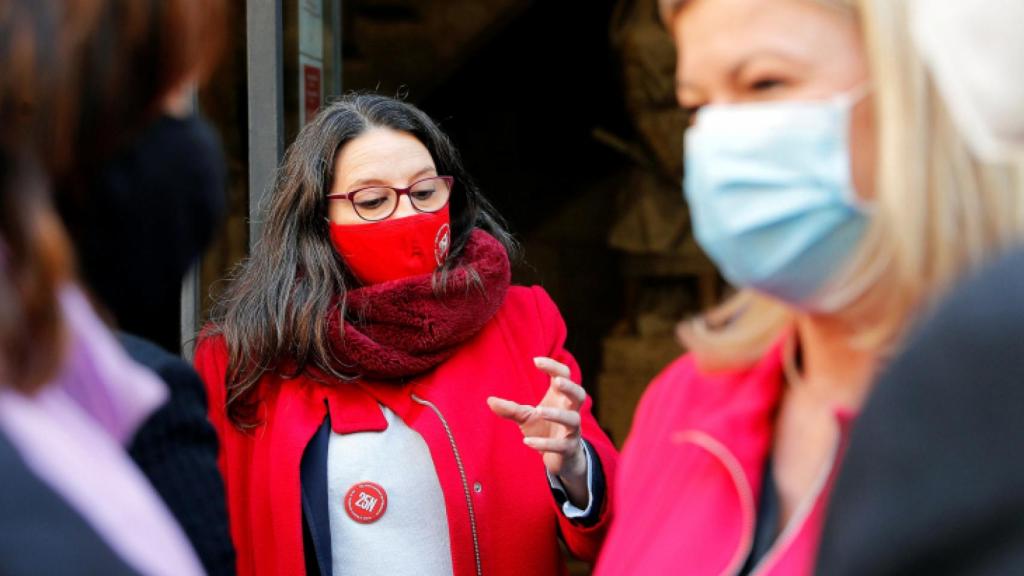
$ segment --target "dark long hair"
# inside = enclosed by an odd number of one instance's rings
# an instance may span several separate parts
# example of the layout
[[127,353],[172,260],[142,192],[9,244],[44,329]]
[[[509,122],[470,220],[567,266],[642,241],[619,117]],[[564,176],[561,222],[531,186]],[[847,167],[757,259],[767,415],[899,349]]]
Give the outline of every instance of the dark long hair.
[[239,427],[250,425],[254,414],[253,394],[262,376],[269,372],[298,374],[310,367],[340,379],[356,378],[335,360],[328,337],[328,321],[331,314],[345,315],[345,291],[354,280],[330,242],[326,196],[333,182],[336,157],[347,143],[371,128],[382,127],[412,134],[428,149],[440,174],[453,176],[456,182],[450,202],[452,234],[451,256],[435,276],[435,291],[443,291],[447,274],[457,265],[474,228],[488,232],[502,243],[514,258],[518,249],[503,220],[480,192],[468,174],[453,143],[425,113],[407,102],[372,94],[350,94],[328,105],[313,121],[303,128],[287,151],[276,180],[262,232],[249,259],[241,264],[223,297],[213,309],[213,325],[204,335],[222,334],[225,339],[229,357],[226,379],[228,416]]

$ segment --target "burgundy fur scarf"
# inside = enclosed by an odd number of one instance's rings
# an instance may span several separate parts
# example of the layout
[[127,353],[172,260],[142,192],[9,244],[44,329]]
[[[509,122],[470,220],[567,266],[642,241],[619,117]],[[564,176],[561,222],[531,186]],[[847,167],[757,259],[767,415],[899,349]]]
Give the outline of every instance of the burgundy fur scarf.
[[333,351],[345,372],[373,379],[393,380],[417,375],[429,371],[455,354],[460,346],[477,335],[496,313],[502,304],[510,284],[510,262],[505,248],[489,234],[479,229],[474,230],[461,258],[461,264],[449,274],[444,290],[435,295],[431,275],[417,276],[350,290],[347,297],[346,321],[342,324],[335,318],[328,324]]

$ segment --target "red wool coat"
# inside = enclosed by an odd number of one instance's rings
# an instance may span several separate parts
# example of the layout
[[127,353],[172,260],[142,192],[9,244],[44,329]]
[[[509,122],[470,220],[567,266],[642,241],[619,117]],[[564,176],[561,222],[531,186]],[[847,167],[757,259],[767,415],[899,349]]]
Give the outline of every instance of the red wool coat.
[[[240,432],[227,420],[224,408],[227,356],[224,341],[218,337],[202,340],[195,354],[195,367],[207,385],[211,419],[221,438],[220,466],[225,479],[232,536],[237,550],[239,575],[304,575],[300,466],[303,451],[329,411],[334,431],[341,434],[385,429],[387,424],[377,402],[385,404],[427,442],[444,495],[455,576],[564,574],[558,543],[559,533],[574,554],[589,561],[595,558],[609,523],[611,506],[605,503],[598,524],[584,528],[564,518],[551,493],[540,454],[524,445],[517,426],[492,414],[485,399],[493,395],[528,404],[538,403],[549,387],[549,378],[533,366],[532,358],[546,355],[571,366],[574,381],[580,378],[578,366],[563,346],[567,329],[551,298],[540,288],[511,287],[499,312],[476,337],[464,344],[454,356],[430,372],[404,385],[364,382],[332,386],[316,385],[307,380],[265,376],[260,411],[264,424],[251,433]],[[603,469],[609,497],[614,493],[616,450],[591,415],[589,398],[583,409],[582,432]]]

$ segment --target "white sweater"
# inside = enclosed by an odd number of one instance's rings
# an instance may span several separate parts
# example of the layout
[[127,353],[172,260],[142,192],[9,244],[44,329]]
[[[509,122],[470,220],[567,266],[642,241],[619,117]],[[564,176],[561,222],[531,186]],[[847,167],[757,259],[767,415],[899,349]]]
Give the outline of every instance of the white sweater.
[[[447,517],[443,494],[428,447],[422,437],[387,408],[382,407],[389,427],[383,432],[366,432],[340,435],[332,432],[328,449],[328,487],[333,575],[386,576],[413,574],[420,576],[450,576],[453,572]],[[386,491],[387,505],[383,515],[372,523],[359,523],[347,513],[345,499],[351,487],[362,482],[374,482]]]

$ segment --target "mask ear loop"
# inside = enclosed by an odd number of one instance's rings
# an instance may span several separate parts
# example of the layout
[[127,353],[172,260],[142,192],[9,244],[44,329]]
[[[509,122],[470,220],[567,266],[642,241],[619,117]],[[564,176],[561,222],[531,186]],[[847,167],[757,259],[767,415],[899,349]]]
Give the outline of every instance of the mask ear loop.
[[849,107],[851,110],[865,99],[874,90],[872,81],[865,81],[851,89],[834,97],[836,102]]
[[[890,255],[875,260],[862,274],[852,276],[853,268],[858,261],[856,257],[845,266],[845,270],[837,276],[834,281],[827,284],[811,301],[813,310],[828,312],[835,312],[847,307],[865,294],[881,277],[891,261]],[[852,154],[851,137],[852,117],[854,108],[866,99],[873,90],[872,82],[865,82],[835,97],[834,101],[843,111],[846,118],[846,132],[847,150],[850,174],[848,180],[850,184],[843,196],[850,208],[858,211],[873,219],[876,203],[872,200],[866,200],[859,196],[853,183],[852,172]],[[845,284],[843,288],[835,289]]]
[[854,109],[865,100],[873,90],[873,85],[870,81],[866,81],[847,91],[834,97],[834,103],[842,110],[845,117],[845,132],[846,148],[848,156],[849,186],[843,195],[844,200],[851,208],[870,216],[875,212],[875,200],[862,198],[858,193],[853,183],[852,168],[853,164],[852,151],[852,121]]

